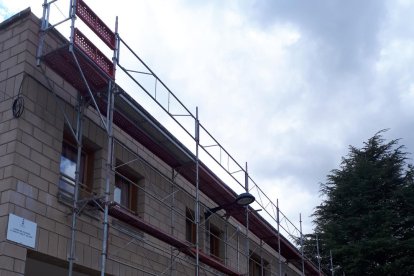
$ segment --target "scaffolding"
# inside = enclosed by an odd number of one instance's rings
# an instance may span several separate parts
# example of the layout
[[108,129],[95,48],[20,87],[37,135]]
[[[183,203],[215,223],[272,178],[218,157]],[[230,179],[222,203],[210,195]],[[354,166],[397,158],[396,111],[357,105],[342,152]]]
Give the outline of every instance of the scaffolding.
[[[118,17],[113,32],[83,0],[70,0],[68,17],[54,24],[49,22],[52,7],[58,0],[44,0],[36,64],[41,68],[42,62],[67,81],[78,91],[75,123],[64,113],[65,123],[77,146],[77,159],[73,194],[68,196],[72,211],[70,252],[68,258],[70,276],[76,261],[76,238],[77,220],[84,210],[91,207],[102,211],[102,249],[100,261],[101,275],[106,275],[107,260],[130,267],[147,275],[176,275],[178,271],[197,275],[249,275],[254,268],[260,268],[260,275],[281,275],[290,269],[305,275],[318,275],[318,269],[303,254],[303,252],[291,244],[298,239],[302,242],[301,219],[299,229],[280,211],[277,199],[270,199],[248,173],[247,164],[241,166],[200,122],[198,111],[191,112],[118,34]],[[80,165],[83,146],[82,133],[85,110],[93,111],[107,138],[105,173],[105,184],[101,192],[80,196],[82,185],[80,177]],[[139,210],[132,210],[111,199],[115,178],[121,178],[151,201],[152,208],[166,211],[170,218],[169,224],[162,226],[152,222]],[[110,250],[108,241],[112,230],[125,236],[124,249],[132,244],[150,249],[169,261],[165,263],[164,269],[151,271],[119,257],[120,248]],[[169,174],[148,161],[138,146],[131,150],[131,145],[117,138],[113,131],[124,132],[150,151],[173,170]],[[75,26],[79,18],[112,53],[112,61]],[[70,22],[69,40],[64,39],[55,46],[48,42],[49,32],[65,22]],[[123,74],[123,80],[128,90],[141,91],[146,98],[141,105],[115,82],[116,70]],[[238,193],[253,194],[256,200],[251,206],[241,208],[235,203]],[[195,235],[187,237],[175,227],[177,221],[195,229]],[[149,183],[164,183],[162,189],[157,189],[152,185],[136,184],[141,176]],[[131,176],[128,172],[131,167],[139,167],[143,175]],[[146,110],[154,108],[164,112],[156,119]],[[216,255],[211,253],[216,240],[220,240]],[[173,136],[163,125],[169,125],[178,134]],[[48,79],[50,91],[54,92],[53,85]],[[123,155],[123,161],[118,160],[117,155]],[[220,178],[215,174],[220,170]]]

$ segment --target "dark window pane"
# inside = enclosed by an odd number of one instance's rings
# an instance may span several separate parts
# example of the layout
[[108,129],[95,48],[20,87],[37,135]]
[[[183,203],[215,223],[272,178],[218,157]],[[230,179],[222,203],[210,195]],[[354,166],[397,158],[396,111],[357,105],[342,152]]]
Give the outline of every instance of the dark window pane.
[[211,255],[215,256],[219,258],[221,257],[220,250],[221,243],[220,242],[220,238],[221,234],[220,230],[215,227],[211,226],[210,227],[210,251]]
[[194,244],[195,244],[196,240],[196,225],[194,221],[195,219],[194,211],[191,210],[187,208],[186,213],[186,240]]

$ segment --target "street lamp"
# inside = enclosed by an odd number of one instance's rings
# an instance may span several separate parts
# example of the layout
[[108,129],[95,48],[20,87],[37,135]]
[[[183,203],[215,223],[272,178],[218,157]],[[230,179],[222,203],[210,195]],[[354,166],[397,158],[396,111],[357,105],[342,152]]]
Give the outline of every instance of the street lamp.
[[255,197],[251,194],[247,192],[246,192],[239,195],[238,196],[234,202],[240,206],[245,206],[249,205],[255,201]]
[[213,214],[220,210],[233,205],[236,204],[241,207],[243,207],[249,205],[255,201],[255,197],[251,194],[247,192],[240,194],[236,197],[235,201],[230,203],[218,206],[213,208],[209,208],[205,213],[205,220],[206,220]]

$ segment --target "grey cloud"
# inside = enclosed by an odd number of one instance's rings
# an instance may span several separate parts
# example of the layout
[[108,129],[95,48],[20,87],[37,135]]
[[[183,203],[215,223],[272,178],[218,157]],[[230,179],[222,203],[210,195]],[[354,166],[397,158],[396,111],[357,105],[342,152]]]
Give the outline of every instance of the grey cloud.
[[300,28],[301,31],[312,40],[317,40],[319,44],[317,56],[327,65],[329,70],[348,72],[364,66],[364,61],[369,60],[376,56],[378,48],[377,45],[378,33],[387,14],[386,9],[385,1],[370,0],[366,1],[353,0],[347,1],[336,0],[332,1],[321,0],[313,1],[300,1],[296,0],[288,1],[270,1],[256,1],[253,5],[250,13],[253,19],[264,27],[269,26],[275,23],[283,23],[292,24]]

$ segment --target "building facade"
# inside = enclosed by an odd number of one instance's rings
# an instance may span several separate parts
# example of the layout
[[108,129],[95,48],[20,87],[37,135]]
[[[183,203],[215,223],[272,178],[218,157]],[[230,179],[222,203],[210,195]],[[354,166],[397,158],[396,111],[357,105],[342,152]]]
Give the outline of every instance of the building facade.
[[[239,206],[236,202],[239,198],[212,170],[115,82],[111,63],[90,56],[88,40],[79,34],[77,45],[34,16],[29,8],[0,24],[0,261],[0,275],[112,275],[302,275],[302,268],[306,275],[318,275],[314,265],[302,258],[299,251],[270,224],[250,207]],[[90,9],[87,16],[96,16]],[[112,66],[116,67],[116,52]]]

